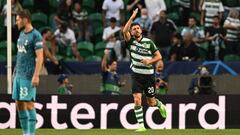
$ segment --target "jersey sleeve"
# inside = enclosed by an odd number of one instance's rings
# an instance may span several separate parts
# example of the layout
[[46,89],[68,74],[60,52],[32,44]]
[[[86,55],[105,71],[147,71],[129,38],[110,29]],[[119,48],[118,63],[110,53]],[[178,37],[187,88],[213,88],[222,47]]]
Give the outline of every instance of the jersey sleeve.
[[43,48],[42,36],[41,35],[39,32],[37,32],[34,40],[34,48],[35,50]]
[[151,41],[150,51],[153,53],[155,53],[158,49],[153,41]]

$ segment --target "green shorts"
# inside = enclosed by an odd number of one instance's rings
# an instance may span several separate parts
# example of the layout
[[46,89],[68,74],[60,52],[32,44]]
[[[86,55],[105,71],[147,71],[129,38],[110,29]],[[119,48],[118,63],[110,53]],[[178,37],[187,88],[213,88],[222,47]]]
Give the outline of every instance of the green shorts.
[[35,101],[36,97],[36,87],[33,87],[31,81],[31,80],[24,79],[17,77],[15,77],[13,83],[13,89],[12,98],[13,100],[22,101]]

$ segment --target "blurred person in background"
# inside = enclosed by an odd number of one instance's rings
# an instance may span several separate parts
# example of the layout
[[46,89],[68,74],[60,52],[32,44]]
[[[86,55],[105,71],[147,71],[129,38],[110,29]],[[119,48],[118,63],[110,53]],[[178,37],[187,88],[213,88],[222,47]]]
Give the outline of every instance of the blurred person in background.
[[66,74],[63,74],[59,75],[59,76],[57,80],[59,84],[59,86],[57,90],[57,93],[60,95],[72,95],[72,92],[73,86],[70,82],[67,75]]
[[73,31],[73,30],[68,27],[67,23],[62,23],[58,26],[60,27],[54,32],[54,37],[55,39],[53,40],[56,40],[56,44],[51,44],[53,45],[52,48],[52,54],[55,56],[57,49],[56,47],[58,47],[58,51],[66,52],[66,48],[69,47],[71,47],[73,55],[75,55],[75,57],[77,61],[81,61],[82,59],[78,50],[77,47],[75,35]]
[[73,25],[72,18],[72,13],[73,1],[71,0],[62,0],[57,9],[57,14],[54,18],[56,25],[57,26],[63,23],[67,23],[67,24],[71,29],[72,27],[72,23]]
[[239,43],[240,39],[240,26],[239,11],[235,9],[231,9],[227,18],[224,23],[224,27],[227,31],[226,36],[226,43],[225,41],[226,47],[226,54],[233,54],[240,55],[240,47]]
[[151,30],[151,36],[153,40],[156,44],[156,45],[160,51],[164,59],[166,59],[167,58],[169,54],[169,50],[171,45],[172,37],[175,35],[177,28],[174,22],[171,20],[167,18],[166,11],[162,10],[159,15],[160,16],[159,20],[153,23]]
[[169,52],[169,60],[173,62],[174,61],[180,61],[180,56],[179,58],[180,54],[180,51],[182,43],[182,37],[180,33],[177,33],[172,39],[172,45]]
[[212,77],[211,77],[209,72],[207,68],[208,67],[202,66],[198,66],[197,72],[197,76],[193,78],[192,79],[189,86],[188,91],[189,95],[215,95],[217,94],[215,90],[214,91],[215,83],[216,82],[214,82]]
[[[145,5],[145,0],[129,0],[127,4],[127,7],[126,8],[128,13],[131,13],[137,8],[140,10],[147,7]],[[137,17],[140,17],[138,14]]]
[[102,94],[107,95],[120,95],[120,87],[124,86],[126,82],[126,81],[121,82],[120,79],[120,78],[117,72],[117,61],[114,59],[109,57],[109,51],[110,50],[106,49],[104,51],[104,56],[101,64],[102,76],[102,83],[101,90]]
[[109,56],[113,57],[112,55],[116,55],[114,57],[117,57],[117,61],[121,61],[123,57],[121,53],[121,43],[119,39],[119,36],[121,28],[116,24],[117,22],[117,20],[116,19],[112,17],[110,20],[110,26],[109,26],[105,28],[104,27],[103,36],[103,41],[107,43],[106,45],[106,49],[107,49],[112,52],[110,53],[112,54]]
[[168,84],[167,75],[165,71],[164,73],[164,65],[162,60],[158,61],[160,62],[157,62],[156,66],[155,77],[156,82],[155,84],[156,90],[156,94],[165,95],[167,94],[168,88]]
[[152,23],[150,18],[148,16],[148,12],[146,8],[142,8],[141,11],[141,16],[135,19],[134,22],[138,23],[141,27],[143,31],[143,36],[148,37],[149,37],[149,35]]
[[[48,43],[53,44],[55,44],[55,41],[53,39],[53,34],[50,28],[46,28],[44,29],[43,29],[41,33],[42,35],[43,43],[43,47],[44,55],[45,59],[44,62],[49,61],[53,62],[55,65],[59,65],[59,63],[56,57],[53,55],[52,54],[48,47]],[[41,71],[41,75],[48,75],[48,72],[45,66],[45,65],[44,63]]]
[[208,46],[208,53],[207,60],[223,60],[224,53],[225,47],[223,43],[224,43],[226,33],[224,28],[221,26],[219,17],[218,16],[214,16],[213,19],[213,24],[212,26],[205,29],[206,41],[208,41],[209,45]]
[[199,58],[199,50],[198,46],[194,43],[193,39],[193,35],[189,32],[186,32],[183,36],[183,42],[180,48],[179,52],[179,56],[177,56],[180,61],[197,61]]
[[105,27],[109,26],[110,22],[111,17],[112,18],[114,18],[118,21],[116,23],[119,27],[122,21],[123,23],[124,21],[124,4],[123,0],[104,0],[102,7],[103,21],[103,26]]
[[159,14],[161,11],[167,11],[165,1],[163,0],[145,0],[145,4],[148,11],[148,16],[151,20],[153,22],[157,21],[159,18],[160,17]]
[[90,41],[90,32],[88,16],[88,12],[86,10],[82,9],[80,4],[79,2],[75,2],[74,4],[74,8],[72,12],[73,18],[73,27],[74,25],[73,30],[74,30],[78,41],[80,41],[85,40]]
[[193,36],[193,40],[196,44],[204,42],[205,40],[204,30],[203,30],[199,27],[197,25],[196,18],[192,16],[188,18],[188,26],[183,28],[183,30],[181,32],[182,37],[186,32],[190,32]]
[[[12,16],[12,39],[14,43],[17,43],[17,39],[19,35],[19,31],[16,25],[16,17],[19,12],[23,10],[23,9],[19,1],[20,0],[11,0],[12,8],[12,12],[11,10]],[[5,32],[7,32],[7,5],[6,3],[3,7],[2,11],[0,15],[4,16],[5,17],[4,20]],[[1,36],[3,36],[2,34]]]
[[219,16],[219,19],[222,20],[224,10],[223,5],[221,1],[222,0],[203,0],[202,8],[201,13],[201,19],[200,21],[201,25],[205,27],[205,28],[208,27],[212,26],[213,20],[213,16]]

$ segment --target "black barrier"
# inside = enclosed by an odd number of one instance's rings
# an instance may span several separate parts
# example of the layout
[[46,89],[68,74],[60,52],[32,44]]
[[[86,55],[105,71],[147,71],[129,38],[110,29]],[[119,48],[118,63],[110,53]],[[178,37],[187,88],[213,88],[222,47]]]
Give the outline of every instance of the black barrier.
[[[109,128],[126,128],[131,129],[136,128],[137,125],[133,110],[132,97],[130,96],[84,96],[80,95],[68,96],[42,95],[38,95],[36,106],[38,115],[37,116],[37,128],[54,128],[58,129],[73,128],[83,129],[96,128],[106,129]],[[157,97],[166,104],[168,111],[168,117],[164,120],[160,115],[156,107],[150,107],[149,109],[145,103],[146,101],[144,98],[144,111],[145,125],[150,128],[157,129],[165,129],[180,128],[178,129],[193,128],[218,129],[233,128],[240,128],[240,118],[239,116],[240,108],[237,103],[240,103],[240,96],[234,96],[231,95],[227,96],[163,96]],[[15,104],[10,95],[0,95],[0,128],[18,128],[19,124],[16,112]]]

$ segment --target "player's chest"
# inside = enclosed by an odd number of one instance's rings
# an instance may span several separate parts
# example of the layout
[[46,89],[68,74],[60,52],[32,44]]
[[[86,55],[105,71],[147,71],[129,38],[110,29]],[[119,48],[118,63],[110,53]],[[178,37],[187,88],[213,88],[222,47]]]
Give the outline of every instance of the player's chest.
[[18,52],[27,53],[27,51],[31,49],[33,46],[32,47],[33,41],[31,38],[32,37],[26,36],[23,35],[22,37],[21,35],[17,42],[17,44]]

